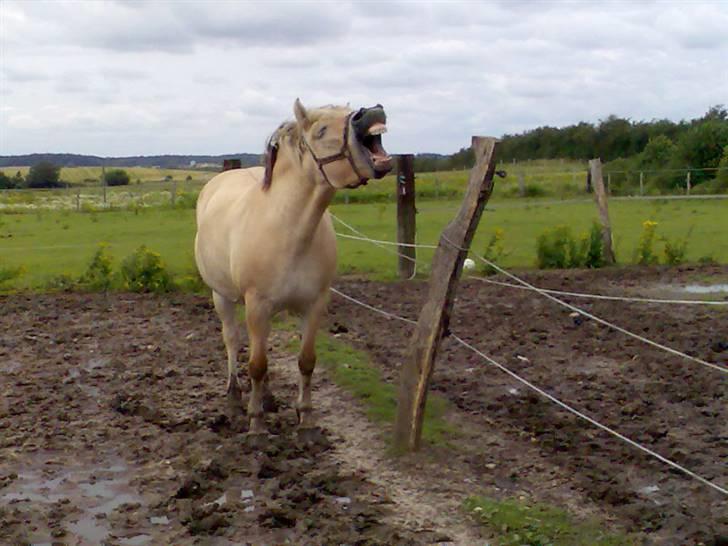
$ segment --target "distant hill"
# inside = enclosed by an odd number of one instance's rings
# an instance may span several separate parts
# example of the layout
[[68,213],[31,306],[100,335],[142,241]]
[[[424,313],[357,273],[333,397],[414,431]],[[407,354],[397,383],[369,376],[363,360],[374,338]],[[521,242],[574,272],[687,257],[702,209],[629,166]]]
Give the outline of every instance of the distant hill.
[[222,166],[223,160],[236,158],[240,159],[243,167],[261,165],[260,154],[243,153],[219,155],[168,155],[146,156],[112,157],[102,157],[89,155],[69,154],[42,153],[40,154],[33,154],[9,156],[0,156],[0,167],[21,166],[32,166],[42,161],[47,161],[61,167],[82,167],[95,166],[116,167],[131,167],[190,168],[196,166],[213,165],[217,167]]

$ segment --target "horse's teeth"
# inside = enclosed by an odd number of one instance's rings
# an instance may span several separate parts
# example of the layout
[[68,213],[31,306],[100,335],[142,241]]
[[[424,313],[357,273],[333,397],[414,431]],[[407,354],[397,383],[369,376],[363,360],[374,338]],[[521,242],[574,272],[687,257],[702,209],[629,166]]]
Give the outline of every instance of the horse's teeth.
[[375,123],[368,129],[367,134],[372,135],[377,135],[385,133],[387,130],[386,125],[382,123]]

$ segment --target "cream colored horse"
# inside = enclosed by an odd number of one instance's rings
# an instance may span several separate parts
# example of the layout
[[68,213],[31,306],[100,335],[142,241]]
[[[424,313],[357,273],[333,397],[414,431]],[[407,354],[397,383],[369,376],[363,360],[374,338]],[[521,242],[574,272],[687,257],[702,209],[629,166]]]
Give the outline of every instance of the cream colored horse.
[[270,138],[266,153],[266,166],[223,172],[209,181],[200,193],[197,205],[197,233],[195,241],[195,257],[200,274],[212,291],[215,308],[221,320],[228,365],[227,395],[233,408],[241,409],[241,392],[236,373],[237,357],[241,342],[235,304],[244,303],[249,343],[249,371],[251,390],[248,406],[251,433],[265,432],[263,402],[269,394],[267,375],[267,342],[273,316],[283,309],[302,315],[302,341],[298,361],[300,380],[296,407],[301,428],[312,428],[311,379],[315,364],[315,335],[328,300],[328,291],[336,270],[336,239],[327,208],[337,189],[357,187],[371,178],[381,178],[391,169],[391,159],[381,146],[381,134],[386,131],[386,117],[381,106],[353,111],[343,107],[328,107],[306,110],[297,99],[294,105],[295,121],[282,124]]

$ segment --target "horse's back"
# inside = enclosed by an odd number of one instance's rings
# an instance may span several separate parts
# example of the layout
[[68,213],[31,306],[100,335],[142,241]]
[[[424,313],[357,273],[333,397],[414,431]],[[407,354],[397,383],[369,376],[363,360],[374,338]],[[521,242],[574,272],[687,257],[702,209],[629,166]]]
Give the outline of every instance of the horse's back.
[[210,213],[209,208],[230,208],[230,203],[245,198],[246,194],[256,191],[260,191],[264,170],[261,166],[245,169],[237,169],[226,171],[217,175],[205,184],[198,197],[196,208],[196,215],[198,227],[203,219]]

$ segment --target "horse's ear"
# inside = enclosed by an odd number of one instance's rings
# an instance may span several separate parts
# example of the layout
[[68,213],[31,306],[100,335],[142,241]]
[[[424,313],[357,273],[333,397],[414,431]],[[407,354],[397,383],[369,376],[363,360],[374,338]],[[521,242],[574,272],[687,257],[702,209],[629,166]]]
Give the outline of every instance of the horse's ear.
[[263,182],[263,190],[265,191],[269,189],[272,183],[272,179],[273,169],[277,158],[278,148],[278,143],[269,142],[266,150],[265,159],[265,166]]
[[310,127],[311,123],[308,117],[307,112],[299,98],[297,98],[294,104],[294,113],[297,121],[299,125],[302,129],[306,130]]

